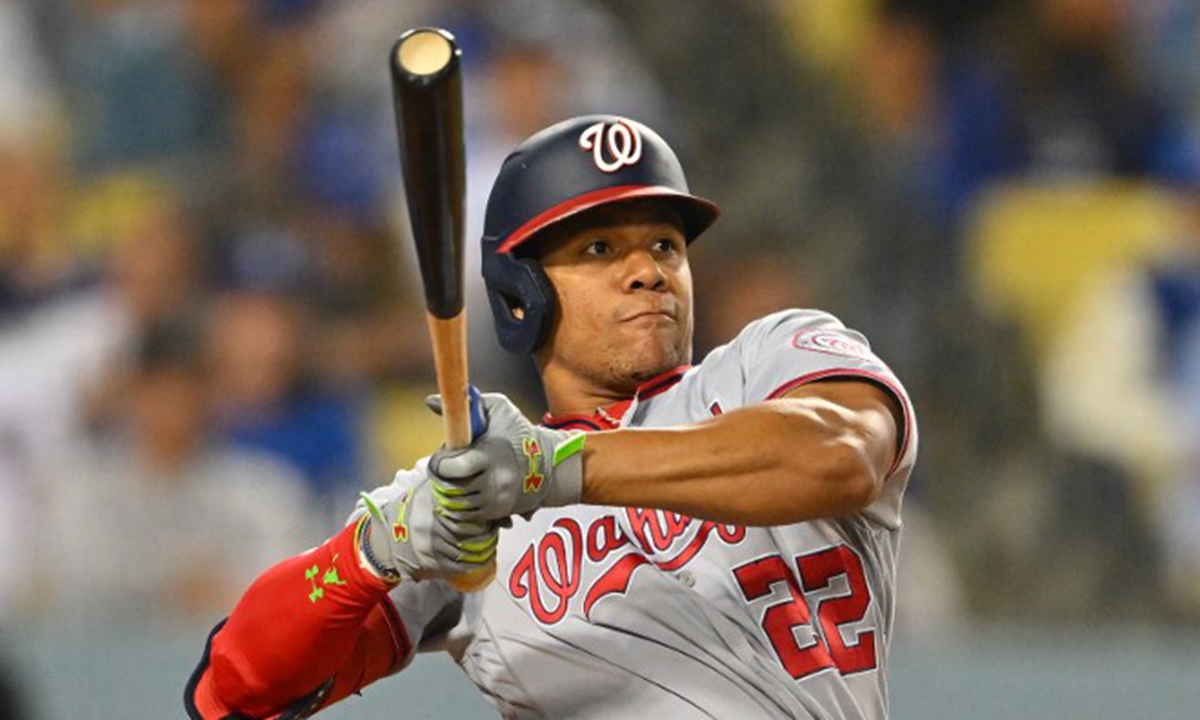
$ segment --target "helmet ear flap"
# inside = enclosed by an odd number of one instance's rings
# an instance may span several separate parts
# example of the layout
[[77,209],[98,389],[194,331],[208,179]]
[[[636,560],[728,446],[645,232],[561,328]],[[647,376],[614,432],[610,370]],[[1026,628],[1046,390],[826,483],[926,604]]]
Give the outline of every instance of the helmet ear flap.
[[484,239],[483,244],[483,274],[487,282],[487,292],[501,346],[511,352],[522,355],[532,354],[545,340],[550,332],[556,305],[556,297],[550,280],[538,262],[528,258],[515,258],[511,254],[498,252],[499,242]]

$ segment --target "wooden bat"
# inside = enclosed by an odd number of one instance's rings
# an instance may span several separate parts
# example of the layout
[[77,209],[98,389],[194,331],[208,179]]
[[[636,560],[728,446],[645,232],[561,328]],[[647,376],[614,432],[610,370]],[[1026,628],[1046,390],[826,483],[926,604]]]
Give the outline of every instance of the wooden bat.
[[[462,54],[450,32],[435,28],[418,28],[404,32],[391,51],[390,63],[397,134],[411,226],[422,276],[447,448],[466,448],[472,441],[469,398],[463,282],[464,263],[465,161],[460,63]],[[495,564],[451,580],[458,589],[469,592],[480,590],[494,577]]]

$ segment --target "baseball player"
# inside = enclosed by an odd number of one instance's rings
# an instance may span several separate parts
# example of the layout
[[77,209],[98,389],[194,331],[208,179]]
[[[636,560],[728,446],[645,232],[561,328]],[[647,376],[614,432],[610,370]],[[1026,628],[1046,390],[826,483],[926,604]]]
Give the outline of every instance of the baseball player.
[[[533,356],[543,380],[550,412],[536,425],[501,394],[482,396],[487,425],[467,450],[440,450],[365,497],[348,526],[326,543],[266,570],[212,635],[185,695],[192,718],[302,718],[407,666],[418,652],[447,651],[505,718],[805,718],[878,720],[887,716],[886,672],[893,614],[901,501],[916,454],[917,429],[906,391],[859,334],[822,311],[784,310],[750,323],[737,337],[691,366],[692,286],[686,249],[720,213],[714,204],[691,194],[675,154],[654,130],[624,117],[597,115],[566,120],[530,137],[505,161],[489,198],[483,241],[483,272],[502,345]],[[459,593],[445,578],[495,567],[496,579],[479,593]]]

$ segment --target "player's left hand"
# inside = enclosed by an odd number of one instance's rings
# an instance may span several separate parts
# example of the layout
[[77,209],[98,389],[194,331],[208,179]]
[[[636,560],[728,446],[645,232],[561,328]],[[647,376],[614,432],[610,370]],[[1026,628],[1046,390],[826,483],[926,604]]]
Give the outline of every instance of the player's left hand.
[[399,492],[377,504],[370,494],[362,492],[362,501],[370,518],[364,539],[369,560],[385,577],[410,582],[433,578],[452,578],[478,571],[495,562],[498,529],[497,524],[459,521],[438,511],[438,506],[428,468],[420,465],[414,469],[398,473],[397,482],[402,486]]
[[[581,499],[583,466],[582,457],[585,435],[577,431],[562,431],[539,427],[530,422],[508,398],[501,394],[482,394],[487,428],[468,448],[455,450],[441,448],[431,456],[429,466],[435,499],[440,507],[439,512],[460,520],[476,522],[506,518],[512,515],[528,515],[540,507],[556,507],[578,503]],[[440,402],[435,395],[426,402],[436,412],[440,412]]]

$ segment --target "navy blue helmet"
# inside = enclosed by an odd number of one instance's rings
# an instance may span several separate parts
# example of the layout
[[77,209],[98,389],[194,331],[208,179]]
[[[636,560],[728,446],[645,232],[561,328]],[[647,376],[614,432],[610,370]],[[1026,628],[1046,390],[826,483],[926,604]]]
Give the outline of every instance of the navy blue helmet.
[[718,205],[690,193],[683,170],[673,151],[659,135],[641,123],[615,115],[590,115],[562,121],[531,136],[504,160],[488,200],[482,242],[482,270],[501,346],[517,354],[530,354],[544,342],[552,324],[555,304],[554,290],[539,262],[532,258],[514,256],[514,250],[541,231],[569,217],[603,205],[640,198],[659,198],[671,204],[681,217],[685,237],[689,243],[710,226],[721,212]]

